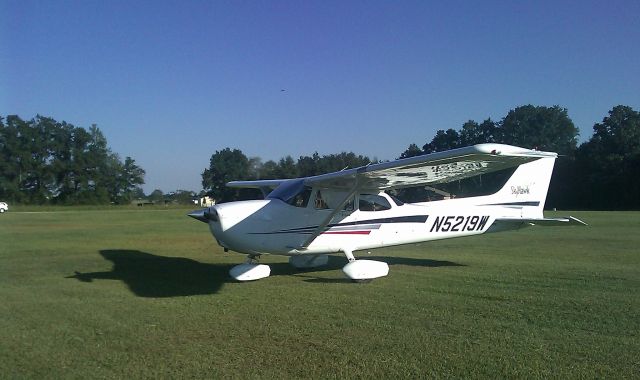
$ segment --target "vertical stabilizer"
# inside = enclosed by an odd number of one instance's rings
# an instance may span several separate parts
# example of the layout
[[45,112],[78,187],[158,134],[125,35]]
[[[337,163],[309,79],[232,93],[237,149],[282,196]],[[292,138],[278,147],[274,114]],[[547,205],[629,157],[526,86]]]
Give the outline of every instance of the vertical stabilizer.
[[504,206],[506,207],[521,208],[521,217],[528,218],[542,218],[543,214],[543,210],[555,162],[557,155],[553,155],[520,165],[502,188],[490,197],[491,204]]

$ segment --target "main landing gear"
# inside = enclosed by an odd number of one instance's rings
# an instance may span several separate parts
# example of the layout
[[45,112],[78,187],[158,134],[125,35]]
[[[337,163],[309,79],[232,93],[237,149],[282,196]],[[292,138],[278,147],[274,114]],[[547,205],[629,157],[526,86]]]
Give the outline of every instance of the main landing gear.
[[[232,267],[229,273],[231,277],[238,281],[252,281],[268,277],[270,274],[270,268],[268,265],[260,264],[258,260],[261,255],[249,255],[245,263]],[[298,256],[290,256],[289,263],[296,268],[301,269],[307,269],[326,265],[328,262],[328,255],[302,255]]]
[[362,260],[356,260],[351,250],[345,249],[343,251],[349,262],[343,267],[343,271],[348,278],[357,282],[367,282],[377,278],[387,276],[389,271],[388,263],[378,261],[361,259]]
[[[372,260],[356,260],[351,249],[344,249],[343,251],[349,262],[343,268],[344,274],[350,279],[357,282],[367,282],[377,278],[387,276],[389,271],[388,263]],[[229,273],[232,278],[240,282],[257,280],[270,276],[270,266],[263,264],[259,264],[258,260],[260,255],[249,255],[245,263],[232,267]],[[300,269],[312,268],[328,264],[328,255],[302,255],[300,256],[292,256],[288,262],[293,266]]]

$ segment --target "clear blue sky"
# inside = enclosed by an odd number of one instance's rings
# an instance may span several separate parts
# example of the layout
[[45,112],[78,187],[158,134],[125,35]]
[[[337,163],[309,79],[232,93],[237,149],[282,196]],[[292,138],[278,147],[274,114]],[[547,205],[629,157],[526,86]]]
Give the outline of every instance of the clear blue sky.
[[28,120],[38,113],[87,128],[95,122],[105,134],[112,150],[123,156],[132,156],[147,172],[145,190],[200,190],[201,175],[214,151],[228,147],[240,149],[247,155],[265,159],[351,151],[380,159],[395,159],[411,142],[423,146],[438,129],[459,128],[467,120],[501,119],[509,110],[524,104],[565,106],[581,133],[581,141],[590,138],[593,124],[600,121],[614,105],[623,104],[640,110],[640,1],[466,1],[174,1],[50,1],[0,0],[0,115],[17,114]]

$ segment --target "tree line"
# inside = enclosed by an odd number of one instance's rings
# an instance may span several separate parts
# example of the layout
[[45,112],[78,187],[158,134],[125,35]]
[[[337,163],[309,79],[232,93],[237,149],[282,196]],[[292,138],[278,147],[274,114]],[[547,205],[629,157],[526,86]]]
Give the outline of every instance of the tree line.
[[[640,209],[640,113],[627,106],[620,105],[611,109],[601,122],[593,125],[593,137],[578,146],[578,130],[568,115],[567,108],[525,105],[511,110],[499,121],[488,119],[481,122],[469,120],[458,129],[438,130],[433,138],[421,146],[412,142],[397,158],[404,158],[482,143],[500,143],[559,153],[547,200],[547,206],[568,209],[631,210]],[[209,166],[202,174],[202,185],[206,192],[219,201],[225,201],[248,198],[256,195],[245,190],[231,189],[224,186],[227,181],[238,180],[290,178],[313,175],[366,165],[377,160],[350,152],[320,156],[317,152],[310,156],[302,156],[295,160],[289,155],[276,162],[271,160],[264,162],[258,157],[247,157],[241,150],[226,148],[211,155]],[[505,181],[511,173],[498,172],[441,186],[448,192],[471,195],[479,189],[495,188]],[[408,200],[426,197],[428,189],[403,189],[399,193]]]
[[261,193],[252,189],[237,189],[226,187],[225,184],[230,181],[241,180],[279,179],[312,176],[354,167],[365,166],[373,161],[367,157],[350,152],[320,156],[317,152],[310,156],[302,156],[296,161],[289,155],[277,161],[269,160],[264,162],[258,157],[249,158],[239,149],[226,148],[216,152],[211,156],[209,168],[206,168],[202,174],[202,184],[207,194],[219,201],[227,201],[253,198]]
[[134,159],[127,157],[123,160],[107,146],[107,139],[96,125],[92,125],[89,130],[39,115],[30,120],[24,120],[16,115],[10,115],[5,118],[0,116],[0,200],[25,204],[89,204],[128,203],[131,199],[145,195],[140,187],[144,182],[145,171],[135,163]]
[[[404,158],[481,143],[501,143],[555,152],[561,155],[556,163],[546,206],[567,209],[640,210],[640,113],[627,106],[620,105],[612,108],[600,123],[594,124],[591,138],[578,146],[578,130],[569,117],[566,108],[525,105],[511,110],[499,121],[488,119],[481,122],[469,120],[458,129],[438,130],[431,140],[423,144],[412,143],[397,158]],[[0,117],[0,200],[28,204],[87,204],[128,203],[133,199],[145,197],[142,188],[145,172],[131,157],[121,158],[108,147],[106,138],[96,125],[86,129],[39,115],[28,121],[14,115]],[[208,167],[202,173],[203,191],[220,201],[252,198],[258,195],[250,191],[227,188],[224,183],[234,180],[244,180],[303,177],[367,165],[378,160],[351,152],[323,155],[300,156],[297,160],[290,156],[264,162],[258,157],[247,157],[241,150],[226,148],[212,154]],[[449,193],[466,195],[497,186],[508,178],[509,173],[499,172],[440,186]],[[148,198],[158,201],[170,199],[187,202],[196,193],[182,190],[167,195],[156,189]],[[422,188],[400,190],[397,194],[410,201],[426,197],[429,190]]]

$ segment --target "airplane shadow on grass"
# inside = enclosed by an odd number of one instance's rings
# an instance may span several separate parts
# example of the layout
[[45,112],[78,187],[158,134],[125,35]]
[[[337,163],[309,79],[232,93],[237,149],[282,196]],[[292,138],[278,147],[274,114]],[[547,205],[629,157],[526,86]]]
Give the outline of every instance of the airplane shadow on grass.
[[202,263],[186,258],[168,257],[156,255],[136,250],[100,250],[100,255],[113,263],[113,268],[109,271],[82,273],[76,271],[74,275],[66,278],[74,278],[83,282],[91,282],[95,280],[116,280],[123,281],[136,296],[155,298],[211,294],[216,294],[228,279],[228,271],[232,265],[221,265]]
[[[136,296],[143,297],[156,298],[214,294],[218,293],[224,284],[233,281],[229,276],[228,272],[235,264],[218,264],[202,263],[186,258],[169,257],[156,255],[136,250],[100,250],[100,255],[113,263],[113,268],[109,271],[82,273],[76,271],[74,275],[66,278],[73,278],[83,282],[91,282],[95,280],[116,280],[123,281]],[[350,282],[346,279],[333,279],[321,278],[316,275],[310,277],[311,272],[326,271],[341,269],[346,263],[346,257],[331,255],[328,265],[302,271],[294,268],[287,263],[268,263],[271,268],[272,276],[285,275],[300,275],[307,278],[306,282]],[[364,257],[360,257],[386,261],[390,266],[397,265],[405,265],[431,267],[452,266],[462,266],[461,264],[445,261],[396,257]]]

